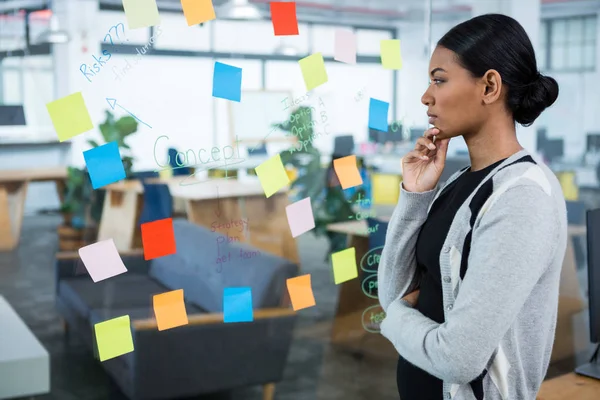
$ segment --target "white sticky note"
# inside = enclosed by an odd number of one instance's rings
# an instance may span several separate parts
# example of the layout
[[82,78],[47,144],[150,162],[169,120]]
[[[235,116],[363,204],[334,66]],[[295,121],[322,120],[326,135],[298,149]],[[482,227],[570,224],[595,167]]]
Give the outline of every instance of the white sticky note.
[[119,254],[113,239],[108,239],[80,248],[78,252],[83,263],[92,279],[95,283],[108,278],[127,272],[127,270]]
[[292,235],[295,238],[300,235],[315,228],[315,223],[310,198],[308,197],[287,206],[286,207],[286,212],[288,221]]
[[334,60],[350,64],[356,64],[356,50],[357,46],[356,41],[356,37],[352,30],[344,29],[335,29],[335,43]]

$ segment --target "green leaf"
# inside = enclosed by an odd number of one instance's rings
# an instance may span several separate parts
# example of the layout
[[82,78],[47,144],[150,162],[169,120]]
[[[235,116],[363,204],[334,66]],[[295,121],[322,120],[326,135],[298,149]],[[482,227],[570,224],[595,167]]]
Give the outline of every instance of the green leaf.
[[93,147],[95,148],[101,146],[96,142],[98,141],[92,140],[88,140],[87,143]]

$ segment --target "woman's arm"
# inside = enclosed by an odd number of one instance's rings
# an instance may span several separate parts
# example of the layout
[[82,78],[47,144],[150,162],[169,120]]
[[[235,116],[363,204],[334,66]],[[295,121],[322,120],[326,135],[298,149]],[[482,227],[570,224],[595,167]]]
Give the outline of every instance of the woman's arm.
[[415,250],[417,237],[420,230],[427,217],[428,208],[435,196],[436,189],[419,193],[406,191],[401,185],[401,192],[398,203],[389,222],[385,242],[378,269],[378,298],[383,309],[385,312],[393,300],[414,290],[418,285],[418,274],[416,274],[416,261]]
[[536,186],[518,186],[507,190],[489,210],[474,231],[468,269],[452,309],[446,313],[446,322],[439,324],[426,317],[399,298],[393,301],[386,311],[386,317],[381,325],[382,334],[392,342],[400,354],[411,363],[439,378],[457,384],[467,383],[479,376],[535,286],[554,258],[557,248],[564,248],[564,243],[560,243],[561,229],[566,230],[561,224],[552,197]]

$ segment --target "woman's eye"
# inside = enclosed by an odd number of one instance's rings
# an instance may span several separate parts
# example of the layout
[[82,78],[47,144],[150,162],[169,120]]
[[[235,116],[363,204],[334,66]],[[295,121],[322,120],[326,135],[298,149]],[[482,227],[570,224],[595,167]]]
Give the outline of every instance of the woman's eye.
[[444,81],[440,79],[433,79],[432,82],[436,84],[443,83]]

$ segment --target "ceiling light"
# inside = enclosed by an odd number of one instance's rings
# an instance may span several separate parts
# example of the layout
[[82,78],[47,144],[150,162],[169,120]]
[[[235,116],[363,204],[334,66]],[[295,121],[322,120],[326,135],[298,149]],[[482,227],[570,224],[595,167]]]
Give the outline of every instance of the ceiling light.
[[299,53],[298,49],[290,45],[286,44],[282,42],[275,48],[275,53],[279,55],[292,56],[297,56]]
[[66,43],[70,41],[70,36],[68,32],[64,30],[60,30],[58,18],[56,15],[51,15],[49,22],[49,29],[40,34],[37,39],[39,43],[61,44]]
[[252,19],[262,19],[262,14],[256,5],[252,4],[247,0],[231,0],[219,8],[217,14],[219,18],[232,19],[243,19],[247,20]]

